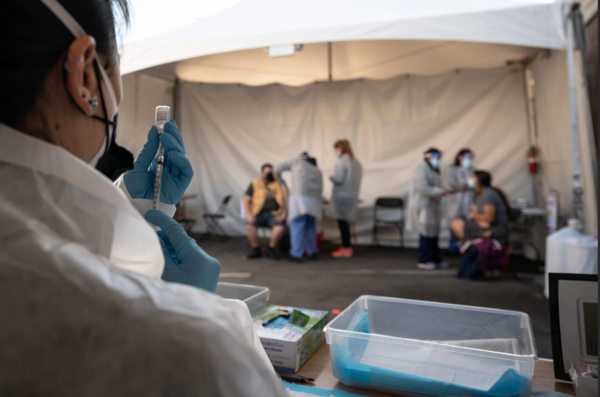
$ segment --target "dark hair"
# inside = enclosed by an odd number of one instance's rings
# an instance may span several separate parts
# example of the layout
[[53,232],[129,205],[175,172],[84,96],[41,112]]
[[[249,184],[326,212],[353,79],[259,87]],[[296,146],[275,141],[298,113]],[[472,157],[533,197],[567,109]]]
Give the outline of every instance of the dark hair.
[[469,149],[467,148],[463,148],[456,154],[454,165],[456,166],[460,165],[460,158],[465,154],[471,154],[472,156],[473,152]]
[[[0,121],[12,127],[25,120],[36,105],[37,100],[43,89],[48,75],[55,66],[65,56],[70,45],[76,38],[41,0],[0,0],[0,14],[3,20],[0,26],[0,63],[2,70],[0,77]],[[114,10],[118,10],[124,26],[128,26],[129,22],[128,0],[58,0],[61,4],[96,42],[97,52],[108,57],[111,63],[117,60],[117,48],[115,24],[117,20]]]
[[485,171],[478,171],[480,170],[474,172],[474,174],[481,186],[488,188],[494,189],[500,196],[506,208],[509,218],[513,217],[512,216],[512,211],[507,198],[506,194],[500,189],[491,185],[492,181],[492,176],[489,172]]
[[262,173],[265,169],[266,168],[273,168],[273,165],[269,163],[266,163],[261,166],[261,171]]

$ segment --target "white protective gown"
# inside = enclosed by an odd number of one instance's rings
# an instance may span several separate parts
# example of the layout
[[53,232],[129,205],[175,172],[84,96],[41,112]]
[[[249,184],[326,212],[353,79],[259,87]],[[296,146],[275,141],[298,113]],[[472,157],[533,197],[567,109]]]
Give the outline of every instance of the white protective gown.
[[409,214],[406,227],[410,231],[416,231],[421,235],[425,237],[435,237],[439,236],[441,220],[441,201],[444,191],[442,187],[440,175],[431,168],[425,160],[416,169],[414,173],[409,199]]
[[279,174],[286,171],[291,171],[292,177],[292,181],[288,209],[289,220],[292,220],[299,216],[307,214],[319,219],[322,217],[322,195],[323,185],[322,174],[316,165],[315,165],[300,157],[287,161],[276,166],[275,171]]
[[335,165],[334,172],[330,179],[333,184],[333,189],[331,199],[327,208],[327,215],[335,219],[353,222],[356,220],[361,182],[362,178],[362,165],[355,159],[351,159],[348,154],[343,154]]
[[468,185],[468,181],[473,174],[473,169],[468,170],[456,165],[450,168],[447,177],[447,184],[449,188],[454,193],[446,199],[446,214],[449,225],[454,219],[461,219],[466,220],[471,212],[471,207],[473,203],[473,190]]
[[247,308],[242,302],[226,300],[198,288],[160,281],[164,260],[155,231],[133,207],[124,194],[99,172],[61,148],[31,137],[0,124],[0,315],[2,322],[0,329],[0,395],[87,396],[279,396],[286,395],[257,337]]

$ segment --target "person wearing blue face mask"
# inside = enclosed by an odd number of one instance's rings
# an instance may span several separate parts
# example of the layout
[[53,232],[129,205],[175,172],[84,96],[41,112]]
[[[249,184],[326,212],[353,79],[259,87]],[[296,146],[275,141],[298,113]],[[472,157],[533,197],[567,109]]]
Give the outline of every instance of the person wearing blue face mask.
[[[466,220],[471,212],[471,206],[473,202],[473,193],[474,187],[469,185],[473,184],[471,177],[474,171],[473,164],[474,154],[470,149],[464,148],[457,153],[454,164],[449,171],[446,180],[447,185],[455,193],[448,198],[446,210],[447,219],[449,225],[456,219],[461,219]],[[452,254],[459,254],[459,243],[451,229],[450,234],[451,238],[448,251]]]
[[435,148],[431,148],[424,153],[424,160],[417,168],[414,173],[409,200],[409,215],[406,229],[416,231],[420,234],[418,268],[429,270],[449,268],[448,263],[443,260],[438,243],[442,216],[441,205],[442,196],[452,195],[452,191],[447,190],[442,187],[440,172],[442,156],[442,152]]

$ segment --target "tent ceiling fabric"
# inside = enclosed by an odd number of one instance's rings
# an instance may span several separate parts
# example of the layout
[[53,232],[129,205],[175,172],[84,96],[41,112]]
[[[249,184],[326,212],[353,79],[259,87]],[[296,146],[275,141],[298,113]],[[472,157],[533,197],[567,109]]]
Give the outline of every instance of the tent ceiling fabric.
[[[520,60],[532,55],[535,49],[504,45],[460,42],[415,40],[403,41],[379,40],[373,41],[340,42],[332,43],[332,78],[337,81],[364,78],[382,80],[405,74],[428,75],[436,75],[458,69],[488,69],[504,66],[507,60]],[[270,58],[264,48],[245,50],[204,56],[156,67],[156,70],[173,75],[184,81],[219,83],[240,83],[253,86],[274,83],[296,86],[328,80],[328,43],[315,43],[306,45],[292,57]]]
[[[334,78],[337,71],[341,79],[368,78],[386,78],[405,73],[436,74],[456,68],[483,68],[496,67],[535,48],[566,49],[565,16],[571,2],[545,3],[511,0],[297,0],[247,0],[219,14],[163,35],[122,47],[121,69],[124,74],[163,65],[159,70],[175,73],[187,80],[213,82],[249,82],[255,84],[277,81],[290,81],[294,85],[323,79],[327,72],[326,42],[335,42],[333,54]],[[287,59],[270,59],[264,51],[265,47],[303,43],[304,50]],[[272,72],[274,77],[261,77]]]

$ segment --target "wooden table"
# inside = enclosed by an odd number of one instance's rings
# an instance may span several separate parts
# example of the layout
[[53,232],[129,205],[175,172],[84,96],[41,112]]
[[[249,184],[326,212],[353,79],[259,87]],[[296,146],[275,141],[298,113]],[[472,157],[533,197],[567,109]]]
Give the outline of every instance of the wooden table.
[[[331,390],[336,389],[341,390],[359,395],[375,397],[392,397],[393,395],[384,393],[355,388],[346,386],[341,383],[333,376],[329,345],[325,343],[315,354],[298,372],[298,374],[314,378],[315,383],[298,383],[307,386],[314,386],[318,388]],[[544,360],[536,363],[532,387],[532,391],[557,391],[574,396],[575,394],[572,384],[567,383],[557,382],[554,378],[554,371],[552,361]]]

